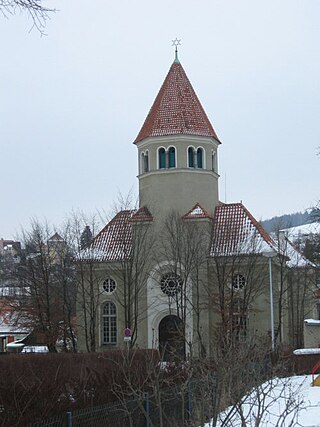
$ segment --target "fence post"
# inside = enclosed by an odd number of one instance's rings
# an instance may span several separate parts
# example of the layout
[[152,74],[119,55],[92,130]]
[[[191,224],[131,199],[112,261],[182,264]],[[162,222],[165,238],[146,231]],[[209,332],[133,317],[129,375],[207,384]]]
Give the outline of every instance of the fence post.
[[149,394],[147,391],[145,394],[144,392],[145,402],[146,419],[145,427],[149,427],[150,423],[149,424],[150,416],[150,405]]
[[72,427],[72,412],[70,411],[66,413],[67,417],[67,427]]

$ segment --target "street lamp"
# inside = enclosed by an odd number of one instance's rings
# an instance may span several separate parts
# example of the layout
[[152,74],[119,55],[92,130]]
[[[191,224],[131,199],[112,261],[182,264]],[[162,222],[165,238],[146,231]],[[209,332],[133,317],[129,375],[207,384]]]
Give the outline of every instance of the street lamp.
[[276,350],[275,349],[275,342],[274,321],[274,316],[273,295],[273,291],[272,270],[272,258],[274,258],[277,254],[277,252],[271,248],[270,249],[270,250],[262,252],[262,255],[267,258],[268,258],[269,268],[269,284],[270,304],[270,311],[271,329],[272,347],[272,351]]

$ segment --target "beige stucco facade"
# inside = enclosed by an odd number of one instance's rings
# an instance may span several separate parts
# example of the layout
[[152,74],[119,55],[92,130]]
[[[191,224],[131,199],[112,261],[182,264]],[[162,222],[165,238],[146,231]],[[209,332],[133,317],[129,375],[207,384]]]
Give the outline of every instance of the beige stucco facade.
[[[198,137],[186,135],[176,135],[161,137],[151,137],[137,144],[139,164],[139,206],[148,206],[151,212],[163,217],[169,212],[173,210],[183,214],[188,212],[197,202],[209,213],[213,215],[214,209],[218,202],[218,157],[217,153],[218,143],[214,138]],[[159,149],[165,149],[166,156],[170,149],[175,149],[175,166],[160,168],[159,161]],[[193,167],[189,167],[188,149],[193,148],[195,154],[201,148],[203,157],[201,168],[196,165],[196,158]],[[144,163],[144,156],[148,156],[148,168]]]
[[[87,294],[78,305],[78,342],[80,351],[88,350],[88,333],[85,329],[84,308],[94,300],[93,321],[94,349],[100,351],[127,346],[123,336],[124,328],[130,327],[132,334],[132,345],[136,348],[161,348],[172,339],[170,328],[176,319],[176,329],[183,325],[184,355],[212,355],[222,339],[229,339],[232,334],[236,340],[247,340],[256,336],[265,337],[265,346],[271,346],[271,333],[272,327],[283,344],[290,344],[290,334],[288,310],[289,300],[280,265],[276,257],[272,261],[273,301],[270,300],[270,275],[267,258],[263,257],[254,241],[258,237],[268,249],[274,249],[272,240],[243,206],[231,206],[230,211],[236,215],[223,225],[223,241],[217,242],[223,248],[227,248],[232,239],[243,239],[238,251],[226,249],[224,255],[215,256],[210,249],[214,246],[213,231],[217,228],[215,212],[220,205],[218,183],[219,178],[218,159],[219,141],[178,61],[176,59],[136,140],[139,188],[139,210],[144,209],[140,222],[126,222],[130,230],[131,256],[126,258],[120,253],[121,262],[116,262],[112,257],[116,247],[125,244],[121,239],[122,231],[114,231],[113,221],[92,243],[92,252],[112,261],[91,260],[86,267],[93,275],[82,282]],[[111,280],[116,284],[111,292],[106,292],[102,284],[107,280]],[[270,314],[272,306],[274,310],[274,322],[272,326]],[[249,249],[243,253],[243,246]],[[94,288],[90,295],[90,286]],[[279,306],[281,299],[281,317]]]

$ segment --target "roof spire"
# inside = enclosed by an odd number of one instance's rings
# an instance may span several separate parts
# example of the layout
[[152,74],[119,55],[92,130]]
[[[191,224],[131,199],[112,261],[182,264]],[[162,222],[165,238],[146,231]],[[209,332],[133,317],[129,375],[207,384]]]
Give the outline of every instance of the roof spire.
[[177,38],[174,40],[172,40],[172,46],[175,46],[175,61],[173,62],[178,63],[179,63],[178,54],[178,46],[181,45],[181,39],[177,39]]

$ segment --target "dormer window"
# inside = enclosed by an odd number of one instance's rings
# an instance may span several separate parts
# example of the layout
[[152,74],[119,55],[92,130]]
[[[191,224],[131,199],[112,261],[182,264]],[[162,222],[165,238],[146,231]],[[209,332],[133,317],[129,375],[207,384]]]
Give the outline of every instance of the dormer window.
[[203,168],[203,150],[202,148],[198,148],[197,151],[197,167],[199,168]]
[[159,165],[159,169],[165,169],[166,167],[166,153],[164,148],[160,148],[158,153]]
[[174,147],[170,147],[168,152],[169,162],[169,168],[175,168],[176,166],[176,158],[175,149]]
[[194,150],[193,147],[189,147],[188,150],[188,167],[193,168],[194,166],[194,156],[195,158],[194,154]]

